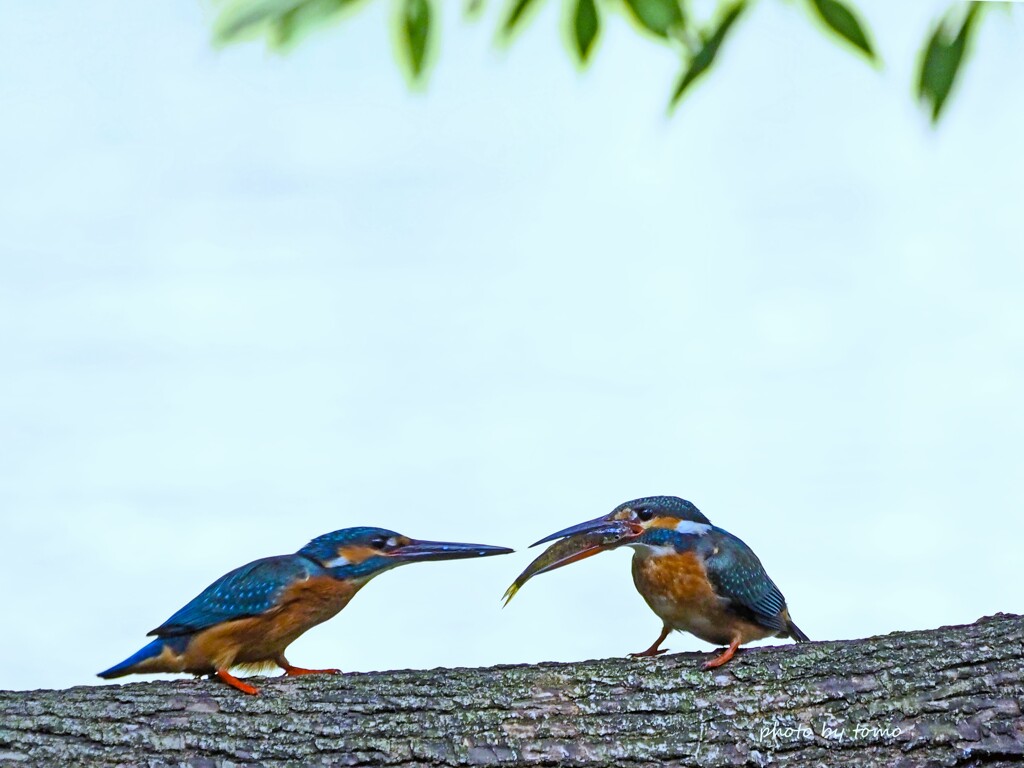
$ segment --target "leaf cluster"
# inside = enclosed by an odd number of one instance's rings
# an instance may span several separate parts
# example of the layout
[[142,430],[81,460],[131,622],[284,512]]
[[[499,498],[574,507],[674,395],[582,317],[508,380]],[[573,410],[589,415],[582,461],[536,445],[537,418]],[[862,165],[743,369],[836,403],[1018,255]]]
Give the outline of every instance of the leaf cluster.
[[[671,46],[680,54],[681,70],[668,102],[673,109],[699,79],[708,73],[754,0],[721,0],[709,18],[697,18],[690,0],[562,0],[566,5],[565,21],[572,54],[583,67],[591,61],[603,27],[613,13],[627,17],[639,32],[658,44]],[[289,49],[307,32],[344,17],[346,12],[369,0],[222,0],[214,32],[219,44],[262,37],[275,49]],[[937,22],[926,40],[920,58],[916,90],[932,121],[937,123],[955,85],[984,11],[995,6],[1011,4],[973,2],[954,4]],[[413,83],[425,80],[437,41],[438,0],[392,0],[396,5],[395,21],[397,54]],[[797,0],[820,28],[872,64],[881,63],[871,36],[858,10],[843,0]],[[503,14],[498,35],[509,40],[528,20],[542,0],[512,0]],[[468,0],[471,16],[478,12],[482,0]]]

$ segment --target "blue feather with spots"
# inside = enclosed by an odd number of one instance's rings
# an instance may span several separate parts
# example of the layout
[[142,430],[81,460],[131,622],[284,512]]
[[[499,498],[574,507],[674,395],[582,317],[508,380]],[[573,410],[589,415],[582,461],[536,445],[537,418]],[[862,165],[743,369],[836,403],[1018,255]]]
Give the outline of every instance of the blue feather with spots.
[[742,540],[722,529],[714,527],[707,535],[700,537],[698,549],[703,558],[708,577],[717,593],[729,600],[736,612],[767,628],[785,632],[789,630],[786,620],[782,614],[786,607],[785,597],[767,574],[757,556]]
[[296,582],[326,573],[326,569],[306,557],[298,555],[285,555],[260,559],[231,571],[218,579],[160,626],[148,633],[162,638],[194,633],[220,623],[262,614],[277,605],[287,587]]

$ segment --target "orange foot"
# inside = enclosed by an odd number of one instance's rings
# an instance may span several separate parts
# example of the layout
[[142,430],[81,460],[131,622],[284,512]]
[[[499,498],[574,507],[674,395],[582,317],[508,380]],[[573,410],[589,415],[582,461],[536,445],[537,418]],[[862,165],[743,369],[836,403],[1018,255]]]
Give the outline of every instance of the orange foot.
[[221,680],[231,686],[249,695],[258,695],[259,691],[258,689],[239,680],[233,676],[225,669],[218,669],[215,674]]
[[704,669],[711,669],[719,667],[723,665],[733,658],[739,647],[740,641],[736,638],[723,653],[716,657],[702,664]]
[[331,675],[341,674],[341,670],[337,669],[308,669],[291,666],[290,665],[283,668],[286,676],[296,676],[318,674],[333,674]]
[[672,629],[666,626],[653,644],[646,650],[641,652],[631,653],[630,656],[634,658],[639,658],[654,657],[668,652],[668,649],[659,649],[659,646],[665,641]]

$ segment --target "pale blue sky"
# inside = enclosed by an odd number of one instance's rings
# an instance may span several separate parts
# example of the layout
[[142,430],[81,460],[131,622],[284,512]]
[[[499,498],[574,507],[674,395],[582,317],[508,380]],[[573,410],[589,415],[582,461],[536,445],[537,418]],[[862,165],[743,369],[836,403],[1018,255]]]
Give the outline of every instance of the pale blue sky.
[[[799,5],[763,1],[738,29],[714,72],[670,120],[663,109],[678,70],[672,54],[640,40],[619,18],[604,32],[592,70],[579,75],[566,56],[552,2],[509,51],[493,47],[494,18],[468,25],[447,8],[442,54],[426,94],[410,93],[395,66],[381,2],[282,59],[255,45],[212,51],[201,5],[158,1],[27,4],[6,8],[0,34],[0,510],[0,575],[8,628],[0,637],[0,688],[26,688],[98,682],[92,675],[141,647],[146,633],[223,572],[254,558],[295,550],[315,535],[354,524],[382,525],[421,538],[452,538],[518,547],[640,495],[681,494],[753,547],[788,598],[796,622],[816,640],[971,621],[992,611],[1024,611],[1019,585],[1024,417],[1024,241],[1020,223],[1024,166],[1024,50],[1019,19],[991,18],[943,125],[933,132],[910,96],[916,50],[940,3],[862,1],[887,66],[879,73],[814,30]],[[499,596],[536,552],[499,559],[407,567],[380,577],[337,618],[299,639],[289,656],[297,664],[358,670],[610,657],[646,648],[661,626],[632,588],[627,555],[616,551],[531,581],[504,611]],[[673,635],[672,650],[711,650],[693,637]]]

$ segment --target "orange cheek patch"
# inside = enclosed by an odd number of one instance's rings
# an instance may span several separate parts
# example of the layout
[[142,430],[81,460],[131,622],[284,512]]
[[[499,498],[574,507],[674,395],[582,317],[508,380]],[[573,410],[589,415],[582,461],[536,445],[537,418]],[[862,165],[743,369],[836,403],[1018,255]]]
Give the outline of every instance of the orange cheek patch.
[[362,562],[373,556],[380,554],[378,551],[370,547],[362,546],[349,546],[339,548],[338,555],[346,560],[351,564],[357,564]]
[[672,517],[655,517],[647,527],[652,528],[675,529],[680,521],[676,518]]

